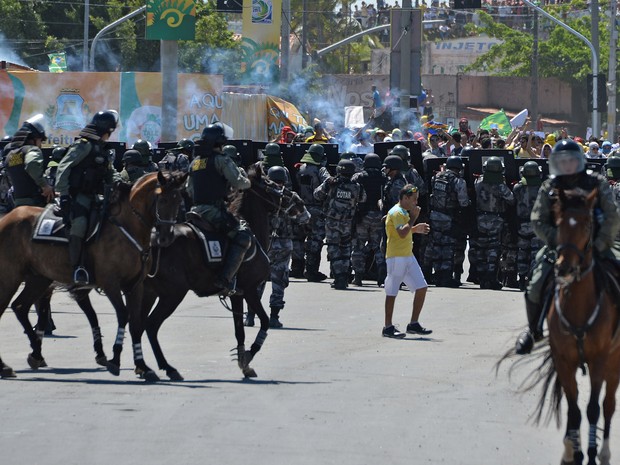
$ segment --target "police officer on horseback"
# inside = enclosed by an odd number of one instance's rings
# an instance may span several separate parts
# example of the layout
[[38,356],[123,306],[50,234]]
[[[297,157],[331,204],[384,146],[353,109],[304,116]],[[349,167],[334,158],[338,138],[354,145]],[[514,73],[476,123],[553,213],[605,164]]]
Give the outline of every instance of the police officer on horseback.
[[46,140],[45,129],[43,125],[44,118],[42,113],[26,120],[20,129],[16,132],[7,148],[8,152],[5,161],[6,171],[14,190],[13,194],[15,206],[43,206],[54,199],[54,191],[45,178],[45,160],[41,148],[42,142]]
[[221,289],[220,295],[230,296],[236,293],[234,278],[252,242],[251,232],[227,210],[225,202],[230,189],[244,190],[251,187],[251,182],[231,158],[223,154],[222,148],[227,140],[223,127],[218,124],[207,125],[203,131],[199,145],[202,149],[190,166],[190,174],[189,189],[193,198],[193,204],[192,211],[198,214],[218,231],[227,235],[230,240],[222,270],[216,283]]
[[82,129],[77,140],[71,145],[59,165],[57,175],[56,188],[60,195],[60,205],[62,214],[69,229],[69,258],[74,270],[73,279],[75,284],[84,285],[90,282],[89,274],[84,265],[83,248],[91,210],[95,205],[98,195],[103,194],[105,184],[123,180],[120,175],[112,165],[112,154],[105,150],[105,145],[118,123],[118,113],[112,109],[96,113],[89,124]]
[[535,341],[542,338],[542,328],[544,317],[544,292],[548,276],[552,272],[556,258],[555,252],[557,231],[552,208],[557,200],[559,190],[583,189],[588,192],[596,189],[598,193],[594,209],[594,214],[596,225],[592,242],[595,254],[600,258],[615,259],[611,249],[620,226],[620,218],[614,201],[612,192],[606,179],[585,169],[585,158],[581,146],[572,140],[561,140],[554,147],[549,157],[549,166],[550,178],[544,181],[541,186],[531,214],[531,220],[534,231],[545,243],[537,255],[531,279],[527,288],[525,299],[529,329],[518,336],[515,349],[517,354],[526,354],[531,352]]

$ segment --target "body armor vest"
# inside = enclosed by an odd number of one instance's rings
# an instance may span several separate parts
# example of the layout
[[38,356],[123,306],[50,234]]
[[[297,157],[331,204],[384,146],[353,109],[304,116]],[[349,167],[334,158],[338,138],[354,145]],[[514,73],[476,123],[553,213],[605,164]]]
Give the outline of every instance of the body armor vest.
[[327,200],[327,216],[337,219],[349,219],[353,218],[360,195],[360,186],[357,182],[353,182],[351,179],[339,178],[335,186],[330,190],[330,194]]
[[33,179],[25,170],[25,158],[27,153],[31,150],[32,146],[24,146],[22,147],[11,151],[7,154],[5,162],[6,170],[14,190],[14,195],[15,199],[36,197],[40,195],[40,189]]
[[457,195],[455,187],[456,178],[456,174],[449,170],[439,173],[434,176],[431,199],[431,209],[449,215],[453,214],[459,207]]
[[193,201],[195,205],[204,204],[214,204],[225,200],[228,193],[228,184],[225,178],[217,170],[215,164],[215,159],[217,155],[213,154],[204,157],[196,158],[192,163],[190,170],[190,174],[193,184]]
[[377,168],[372,170],[366,170],[356,176],[354,180],[362,186],[367,196],[367,200],[358,207],[361,214],[365,214],[370,211],[379,211],[378,202],[382,196],[382,192],[386,182],[385,176]]
[[106,152],[103,151],[101,146],[96,143],[92,143],[92,147],[90,153],[79,163],[71,168],[69,179],[70,193],[73,197],[79,193],[89,195],[103,193],[105,177],[109,168],[110,161]]
[[314,190],[321,184],[321,180],[319,174],[320,167],[318,166],[306,163],[301,166],[297,175],[299,187],[299,194],[306,205],[317,205],[318,201],[314,197]]
[[500,195],[500,189],[502,184],[493,184],[482,182],[476,183],[476,205],[478,212],[502,214],[506,210],[505,202]]

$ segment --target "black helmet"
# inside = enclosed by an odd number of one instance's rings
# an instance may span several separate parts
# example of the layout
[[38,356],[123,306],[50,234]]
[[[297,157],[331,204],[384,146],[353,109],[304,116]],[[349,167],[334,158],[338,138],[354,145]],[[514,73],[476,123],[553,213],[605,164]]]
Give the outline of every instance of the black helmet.
[[287,173],[285,168],[281,166],[274,166],[268,169],[267,175],[269,179],[274,182],[279,183],[287,183],[288,179]]
[[502,173],[504,172],[504,164],[502,158],[493,156],[488,158],[483,165],[483,172],[487,172]]
[[383,163],[383,166],[389,169],[397,170],[401,171],[404,169],[404,165],[403,161],[401,157],[397,155],[390,155],[385,158],[385,159]]
[[142,161],[142,155],[138,150],[134,149],[129,149],[131,150],[128,150],[124,153],[122,158],[122,162],[126,164],[140,164]]
[[445,166],[448,169],[462,170],[463,168],[463,162],[461,157],[459,156],[451,156],[447,158]]
[[569,139],[563,139],[554,146],[549,157],[549,173],[553,176],[560,176],[576,174],[585,171],[585,157],[581,145],[574,141]]
[[182,138],[184,139],[179,140],[177,144],[177,148],[181,149],[181,150],[193,153],[194,147],[195,147],[195,143],[191,140],[186,138]]
[[132,145],[131,149],[138,151],[141,155],[143,164],[149,163],[151,156],[151,143],[146,140],[139,139]]
[[34,139],[41,139],[44,141],[47,139],[45,131],[45,128],[43,124],[45,120],[43,114],[37,114],[25,121],[21,129],[30,133],[30,137]]
[[107,110],[105,111],[101,111],[95,114],[92,119],[90,124],[94,126],[95,130],[99,136],[103,136],[112,132],[116,129],[118,122],[119,117],[118,113],[114,110]]
[[226,155],[234,159],[234,158],[238,156],[238,152],[236,147],[232,145],[227,145],[222,148],[222,152]]
[[350,160],[340,160],[337,166],[337,174],[346,177],[351,177],[355,174],[356,168],[354,163]]
[[313,159],[315,155],[322,158],[324,155],[324,147],[320,144],[312,144],[309,148],[307,152],[308,153],[310,153],[313,157]]
[[222,124],[210,124],[204,128],[201,135],[201,139],[205,144],[208,148],[221,147],[228,139],[225,134]]
[[540,177],[542,173],[542,168],[534,161],[527,161],[520,169],[520,174],[524,177]]
[[265,156],[271,156],[275,155],[276,156],[280,156],[281,154],[280,146],[276,143],[270,143],[266,145],[264,152]]
[[369,169],[372,168],[377,169],[381,169],[381,159],[378,154],[373,153],[370,153],[366,154],[363,161],[363,165],[365,169]]
[[397,145],[390,151],[389,155],[393,155],[398,156],[406,163],[409,163],[409,150],[403,145]]
[[345,152],[344,152],[340,155],[340,159],[343,160],[352,160],[354,157],[355,159],[355,154],[353,152],[349,151]]
[[605,165],[605,169],[619,169],[620,167],[620,156],[615,156],[615,155],[608,158],[606,163]]
[[55,146],[52,151],[51,160],[56,162],[60,162],[66,153],[67,151],[67,147]]

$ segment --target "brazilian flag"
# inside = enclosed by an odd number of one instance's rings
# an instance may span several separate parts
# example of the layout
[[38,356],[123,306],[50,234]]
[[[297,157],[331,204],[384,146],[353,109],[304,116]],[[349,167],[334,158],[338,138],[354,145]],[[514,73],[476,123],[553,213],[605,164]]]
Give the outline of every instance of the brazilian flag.
[[509,135],[512,130],[510,120],[502,108],[502,110],[483,119],[479,126],[481,130],[482,129],[490,130],[496,128],[501,136],[505,136]]
[[59,53],[54,53],[48,54],[50,61],[49,68],[49,72],[56,73],[61,73],[67,71],[66,56],[64,52]]

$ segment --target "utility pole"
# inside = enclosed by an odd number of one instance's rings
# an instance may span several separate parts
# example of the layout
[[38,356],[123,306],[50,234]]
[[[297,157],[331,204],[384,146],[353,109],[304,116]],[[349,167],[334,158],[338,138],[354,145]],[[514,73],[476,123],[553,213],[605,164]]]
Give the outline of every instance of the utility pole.
[[302,70],[306,68],[307,64],[307,16],[308,0],[303,0],[302,5],[302,64]]
[[616,133],[616,101],[617,91],[616,72],[617,50],[618,33],[616,23],[617,0],[611,0],[610,9],[610,45],[608,79],[608,113],[607,117],[608,139],[613,143],[615,143]]
[[161,133],[161,141],[170,142],[177,140],[177,124],[178,82],[178,40],[161,40],[161,47],[160,51],[162,80],[162,110]]
[[83,41],[83,70],[84,72],[88,70],[89,46],[88,48],[89,36],[89,0],[85,0],[84,13],[84,31],[83,36],[84,34]]
[[531,80],[531,98],[530,109],[533,121],[536,122],[538,117],[538,54],[539,32],[539,20],[537,11],[533,9],[533,42],[532,51]]
[[[599,0],[591,0],[591,42],[597,56],[600,56],[599,31]],[[593,119],[596,118],[596,122],[592,120],[593,135],[599,138],[601,125],[600,124],[600,112],[598,108],[598,103],[596,98],[593,103]],[[593,80],[593,87],[597,81],[598,75],[594,75]],[[598,128],[598,132],[594,132],[594,128]],[[602,92],[601,88],[598,92]]]
[[280,78],[281,82],[287,82],[288,80],[289,63],[290,43],[290,0],[283,0],[282,5],[281,43],[281,61]]
[[412,22],[411,14],[412,4],[411,0],[403,0],[402,8],[405,13],[401,21],[401,27],[405,28],[400,47],[401,47],[400,90],[400,129],[404,132],[409,129],[409,117],[411,90],[411,36],[410,38]]

